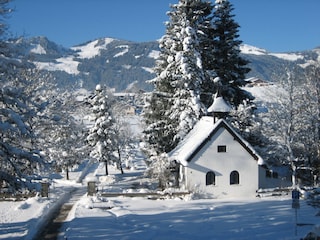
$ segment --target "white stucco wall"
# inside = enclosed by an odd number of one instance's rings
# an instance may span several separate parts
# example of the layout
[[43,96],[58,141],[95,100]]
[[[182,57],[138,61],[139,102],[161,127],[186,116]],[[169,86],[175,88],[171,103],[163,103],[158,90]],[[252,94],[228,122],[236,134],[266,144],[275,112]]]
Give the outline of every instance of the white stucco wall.
[[[193,158],[185,169],[185,183],[188,189],[197,192],[209,194],[209,197],[220,198],[245,197],[250,196],[255,196],[258,189],[259,179],[259,167],[256,161],[225,128],[220,128],[215,135]],[[208,171],[212,171],[216,174],[215,185],[210,185],[206,186],[206,174]],[[235,170],[239,172],[239,185],[230,185],[230,173]],[[218,145],[226,145],[226,152],[217,152]]]

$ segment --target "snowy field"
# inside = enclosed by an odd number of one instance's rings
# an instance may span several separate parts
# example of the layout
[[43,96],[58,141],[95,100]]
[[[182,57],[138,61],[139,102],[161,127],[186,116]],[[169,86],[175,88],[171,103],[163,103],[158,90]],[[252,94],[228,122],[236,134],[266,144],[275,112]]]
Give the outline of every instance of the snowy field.
[[266,199],[248,199],[224,201],[218,200],[182,200],[178,199],[168,200],[149,200],[141,198],[93,198],[84,197],[77,203],[69,217],[68,222],[65,226],[65,234],[59,239],[176,239],[272,239],[299,239],[312,229],[310,224],[319,223],[319,217],[315,217],[316,211],[302,201],[297,216],[298,223],[305,226],[295,227],[295,211],[291,207],[291,199],[278,198]]
[[[59,239],[131,239],[185,239],[292,239],[301,239],[316,226],[320,224],[320,217],[315,216],[319,211],[306,204],[305,200],[300,200],[301,207],[297,211],[297,219],[292,204],[291,196],[242,199],[198,199],[191,197],[160,200],[155,200],[139,197],[132,198],[120,197],[114,197],[108,198],[96,196],[88,196],[84,194],[75,204],[62,228]],[[66,200],[71,189],[78,188],[86,189],[86,179],[96,179],[100,180],[99,189],[106,191],[124,191],[131,192],[135,191],[146,192],[144,187],[148,185],[146,179],[142,177],[143,167],[136,162],[135,166],[121,175],[118,170],[110,167],[110,176],[104,176],[104,166],[100,164],[93,164],[89,167],[70,174],[72,180],[57,179],[52,182],[49,198],[34,197],[22,202],[0,202],[0,239],[34,239],[37,230],[42,228],[58,203]],[[143,187],[139,190],[132,188],[137,182]],[[83,177],[85,181],[81,184],[76,182]]]

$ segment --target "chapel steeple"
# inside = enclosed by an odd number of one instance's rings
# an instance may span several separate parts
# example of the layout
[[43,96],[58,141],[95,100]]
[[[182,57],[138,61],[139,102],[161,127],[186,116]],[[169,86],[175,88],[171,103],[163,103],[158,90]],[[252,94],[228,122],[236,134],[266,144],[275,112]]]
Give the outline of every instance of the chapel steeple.
[[231,108],[230,106],[224,99],[221,95],[219,91],[219,89],[216,94],[213,97],[213,102],[211,106],[207,109],[208,115],[212,115],[215,123],[218,119],[225,118],[231,110]]

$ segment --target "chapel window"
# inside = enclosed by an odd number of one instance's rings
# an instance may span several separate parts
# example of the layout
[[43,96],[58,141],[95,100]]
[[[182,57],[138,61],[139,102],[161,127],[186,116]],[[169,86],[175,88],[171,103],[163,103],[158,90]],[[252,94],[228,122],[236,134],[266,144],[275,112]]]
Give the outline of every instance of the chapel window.
[[206,178],[206,185],[215,185],[215,173],[213,171],[209,171],[208,173],[207,171]]
[[219,153],[226,152],[226,145],[218,145],[217,148],[217,150]]
[[232,171],[230,175],[230,185],[234,185],[239,184],[239,172],[237,171]]

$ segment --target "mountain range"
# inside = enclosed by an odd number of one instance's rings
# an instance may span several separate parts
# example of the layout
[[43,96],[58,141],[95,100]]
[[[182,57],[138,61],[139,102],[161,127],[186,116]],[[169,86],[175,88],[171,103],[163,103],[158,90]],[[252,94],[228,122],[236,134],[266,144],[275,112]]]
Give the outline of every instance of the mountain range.
[[[157,56],[159,55],[159,46],[157,41],[147,42],[133,42],[110,38],[102,38],[91,41],[69,48],[63,47],[51,41],[45,37],[33,37],[31,38],[21,38],[13,40],[9,43],[14,44],[17,54],[21,57],[33,63],[38,69],[51,72],[56,80],[59,87],[68,89],[81,87],[91,90],[99,83],[104,84],[118,91],[133,90],[140,89],[146,91],[152,90],[152,86],[145,81],[155,78],[153,70]],[[247,77],[253,77],[272,82],[276,81],[285,74],[286,68],[298,70],[304,68],[312,62],[320,62],[320,47],[307,51],[284,53],[270,53],[267,50],[244,44],[240,48],[243,57],[251,62],[248,66],[251,70]]]

